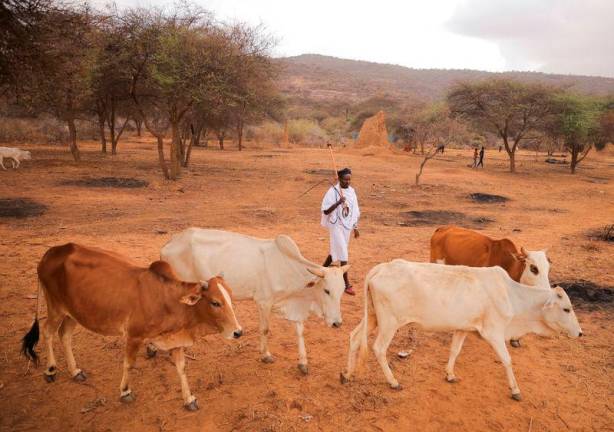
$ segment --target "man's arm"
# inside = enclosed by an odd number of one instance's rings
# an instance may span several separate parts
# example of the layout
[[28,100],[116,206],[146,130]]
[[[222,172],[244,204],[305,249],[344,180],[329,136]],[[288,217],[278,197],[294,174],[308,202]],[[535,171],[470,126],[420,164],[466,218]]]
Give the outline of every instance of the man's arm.
[[328,215],[333,211],[340,205],[345,202],[345,197],[342,196],[340,199],[328,208],[323,211],[325,215]]

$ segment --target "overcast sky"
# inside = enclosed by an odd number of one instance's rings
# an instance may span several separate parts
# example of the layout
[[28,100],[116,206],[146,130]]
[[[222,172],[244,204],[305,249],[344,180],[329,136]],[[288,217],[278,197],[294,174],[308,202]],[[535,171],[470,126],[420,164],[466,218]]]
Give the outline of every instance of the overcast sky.
[[[492,71],[517,70],[531,70],[569,74],[596,75],[614,77],[614,38],[612,31],[614,20],[614,0],[429,0],[421,1],[399,0],[300,0],[195,0],[194,2],[214,12],[219,19],[244,21],[253,24],[264,24],[279,41],[274,55],[285,56],[314,53],[346,58],[397,64],[417,68],[435,68],[474,69]],[[169,1],[151,0],[116,0],[119,6],[131,6],[166,5]],[[104,4],[105,0],[93,0],[96,5]]]

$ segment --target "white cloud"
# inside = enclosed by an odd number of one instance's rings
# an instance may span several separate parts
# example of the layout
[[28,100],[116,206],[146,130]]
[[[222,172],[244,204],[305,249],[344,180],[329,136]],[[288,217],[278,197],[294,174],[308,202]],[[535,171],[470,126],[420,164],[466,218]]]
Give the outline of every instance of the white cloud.
[[524,70],[538,70],[555,73],[597,75],[614,77],[614,37],[612,37],[612,24],[614,20],[614,1],[608,0],[543,0],[539,1],[523,0],[466,0],[459,4],[447,24],[451,30],[460,34],[494,42],[498,45],[505,60],[507,69]]

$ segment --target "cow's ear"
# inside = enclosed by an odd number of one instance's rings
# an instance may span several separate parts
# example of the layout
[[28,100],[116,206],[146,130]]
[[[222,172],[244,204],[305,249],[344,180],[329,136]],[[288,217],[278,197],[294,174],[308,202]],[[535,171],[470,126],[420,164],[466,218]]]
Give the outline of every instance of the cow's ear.
[[523,245],[521,248],[521,254],[525,257],[529,256],[528,255],[527,251],[525,249]]
[[340,267],[341,271],[342,269],[343,274],[348,273],[346,272],[350,269],[351,265],[349,264],[347,264]]
[[523,263],[526,261],[527,257],[527,256],[525,253],[521,252],[520,253],[514,252],[510,252],[511,255],[515,260],[520,262]]
[[195,305],[202,297],[202,288],[201,284],[193,284],[196,286],[191,287],[187,293],[181,297],[180,302],[185,304],[191,306]]
[[220,272],[217,277],[223,279],[224,279],[224,272]]
[[208,281],[204,281],[202,280],[200,281],[201,289],[204,291],[208,290],[209,286],[209,285]]
[[325,273],[323,268],[312,268],[308,267],[305,269],[311,273],[316,276],[321,277],[319,278],[324,278],[325,274]]

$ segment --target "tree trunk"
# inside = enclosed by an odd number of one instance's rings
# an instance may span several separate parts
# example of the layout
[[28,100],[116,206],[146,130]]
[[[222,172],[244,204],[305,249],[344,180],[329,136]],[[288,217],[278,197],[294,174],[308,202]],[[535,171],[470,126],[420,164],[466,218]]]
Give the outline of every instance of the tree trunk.
[[571,150],[571,161],[570,166],[571,170],[571,174],[575,174],[576,168],[578,162],[578,158],[579,150],[577,145],[573,143]]
[[220,149],[223,150],[224,150],[224,135],[218,135],[218,140]]
[[137,131],[137,136],[140,137],[141,137],[142,120],[140,119],[134,119],[135,124]]
[[175,118],[171,123],[172,136],[171,141],[171,163],[170,180],[177,180],[180,174],[181,170],[181,157],[180,138],[179,123]]
[[243,120],[241,119],[240,118],[237,122],[237,132],[238,146],[240,152],[242,149],[243,128]]
[[186,150],[182,165],[184,166],[182,167],[188,167],[192,148],[196,139],[196,132],[193,126],[194,125],[190,125],[191,136],[190,137],[190,141]]
[[100,137],[101,145],[101,152],[104,154],[108,153],[107,152],[107,145],[105,133],[105,123],[104,116],[100,114],[98,114],[98,121]]
[[166,179],[170,179],[168,169],[165,161],[163,147],[163,140],[162,136],[156,136],[157,140],[158,157],[160,166],[164,177]]
[[78,162],[81,160],[80,153],[77,143],[77,133],[74,118],[68,118],[67,121],[69,132],[69,147],[75,161]]

